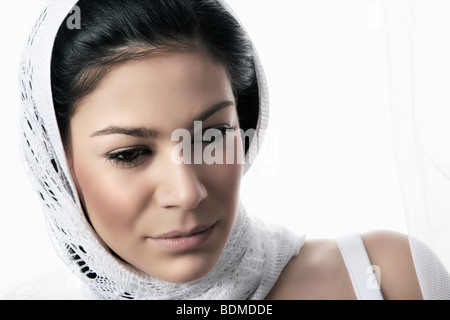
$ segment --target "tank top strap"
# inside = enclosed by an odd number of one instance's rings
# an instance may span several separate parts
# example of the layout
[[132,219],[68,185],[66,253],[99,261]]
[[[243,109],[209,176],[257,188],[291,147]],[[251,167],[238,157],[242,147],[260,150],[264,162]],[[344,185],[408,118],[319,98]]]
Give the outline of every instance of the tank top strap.
[[369,258],[360,234],[356,233],[352,233],[344,236],[338,237],[336,240],[349,275],[356,295],[358,300],[383,300],[383,298],[378,281],[379,269],[375,266],[371,265]]

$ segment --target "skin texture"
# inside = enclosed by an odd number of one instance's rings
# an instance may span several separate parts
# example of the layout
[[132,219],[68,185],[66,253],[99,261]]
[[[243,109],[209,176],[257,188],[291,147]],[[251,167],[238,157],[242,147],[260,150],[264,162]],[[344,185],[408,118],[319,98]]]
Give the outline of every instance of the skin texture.
[[[187,52],[171,52],[125,63],[110,71],[93,92],[80,101],[71,120],[66,150],[71,172],[89,220],[100,237],[113,252],[130,264],[148,274],[170,282],[184,283],[196,280],[207,274],[217,262],[233,225],[238,207],[240,183],[242,176],[242,142],[239,134],[224,137],[226,142],[234,141],[234,162],[230,164],[178,164],[173,161],[172,151],[179,141],[172,141],[171,136],[175,129],[186,128],[193,136],[193,121],[203,117],[202,129],[217,128],[238,128],[238,119],[232,87],[226,69],[201,51]],[[335,240],[308,240],[297,255],[286,266],[267,299],[356,299],[347,270]],[[362,235],[372,265],[380,266],[381,274],[381,289],[385,299],[420,299],[421,295],[406,236],[391,232],[377,231]],[[168,248],[153,239],[168,232],[187,232],[198,227],[206,227],[214,225],[212,233],[202,243],[188,249]],[[210,142],[203,142],[203,150],[211,146]]]
[[[211,114],[202,123],[202,129],[239,126],[231,84],[226,69],[202,52],[172,52],[126,63],[109,72],[94,91],[82,100],[70,121],[70,132],[66,147],[68,160],[80,197],[93,227],[108,247],[124,260],[148,274],[170,282],[183,283],[199,279],[212,269],[219,257],[233,225],[238,207],[240,183],[242,174],[242,161],[236,161],[232,164],[176,164],[171,159],[171,151],[180,142],[171,140],[172,131],[183,128],[193,133],[193,121],[213,107],[222,104],[222,108]],[[198,227],[207,227],[214,224],[214,228],[207,240],[200,245],[188,250],[180,250],[164,247],[152,239],[168,232],[188,232]],[[144,134],[124,134],[105,130],[112,126],[147,129]],[[110,160],[111,155],[132,148],[141,148],[137,151],[128,151],[119,158],[137,159],[133,163]],[[232,135],[225,140],[235,139],[235,149],[242,149],[240,135]],[[205,148],[211,143],[203,143]]]

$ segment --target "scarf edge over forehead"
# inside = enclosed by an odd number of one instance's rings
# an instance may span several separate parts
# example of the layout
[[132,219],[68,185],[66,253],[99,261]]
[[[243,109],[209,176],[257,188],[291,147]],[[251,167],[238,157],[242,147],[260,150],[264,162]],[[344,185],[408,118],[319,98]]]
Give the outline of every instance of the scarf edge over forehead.
[[[270,226],[247,214],[241,204],[232,231],[219,260],[213,269],[202,279],[186,284],[174,284],[159,280],[149,276],[116,258],[101,240],[85,218],[67,163],[53,107],[50,66],[53,43],[60,25],[77,2],[77,0],[50,1],[43,11],[31,33],[23,53],[19,73],[22,103],[21,118],[21,147],[23,159],[31,180],[41,200],[50,237],[60,257],[73,272],[80,277],[96,298],[103,299],[263,299],[273,286],[287,262],[298,253],[304,241],[304,237],[295,235],[281,226]],[[257,138],[253,139],[246,157],[245,174],[256,155],[267,127],[268,115],[268,96],[264,73],[259,60],[255,54],[256,70],[260,95],[260,109],[257,130]],[[221,1],[226,9],[231,12],[230,8]]]

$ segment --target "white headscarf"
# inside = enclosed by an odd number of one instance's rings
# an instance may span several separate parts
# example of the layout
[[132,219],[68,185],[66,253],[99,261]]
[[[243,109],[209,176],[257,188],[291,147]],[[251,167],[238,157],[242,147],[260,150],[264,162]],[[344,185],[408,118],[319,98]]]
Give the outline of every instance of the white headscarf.
[[[80,277],[96,298],[109,299],[263,299],[268,293],[289,260],[298,253],[304,241],[304,237],[295,235],[282,227],[268,226],[249,216],[241,205],[232,231],[220,259],[212,271],[200,280],[186,284],[174,284],[159,280],[138,270],[114,257],[85,218],[74,184],[69,171],[54,111],[51,88],[51,75],[50,70],[53,42],[60,26],[77,1],[73,0],[55,0],[50,2],[39,18],[30,36],[24,52],[20,68],[20,76],[22,100],[22,148],[25,162],[31,179],[42,201],[49,232],[53,243],[61,258],[74,273]],[[258,136],[253,140],[246,158],[245,173],[248,169],[258,151],[268,119],[268,97],[264,74],[257,56],[255,56],[257,75],[260,93],[260,110],[257,129]]]

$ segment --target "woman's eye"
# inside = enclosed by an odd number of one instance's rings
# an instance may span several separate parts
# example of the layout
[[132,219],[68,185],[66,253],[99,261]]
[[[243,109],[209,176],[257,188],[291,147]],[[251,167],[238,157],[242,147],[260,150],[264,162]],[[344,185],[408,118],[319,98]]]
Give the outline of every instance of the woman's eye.
[[[224,140],[227,136],[234,133],[237,127],[226,126],[222,126],[220,127],[214,127],[203,131],[202,134],[201,143],[207,144],[214,143],[218,143]],[[195,139],[192,141],[195,142]]]
[[151,149],[146,148],[132,148],[116,151],[111,153],[106,156],[107,160],[111,161],[117,165],[122,166],[136,167],[141,164],[142,161],[145,160],[144,157],[149,157],[152,153]]
[[128,150],[124,152],[121,153],[118,157],[119,159],[127,161],[129,160],[133,160],[137,158],[140,154],[140,151],[136,149],[134,150]]

